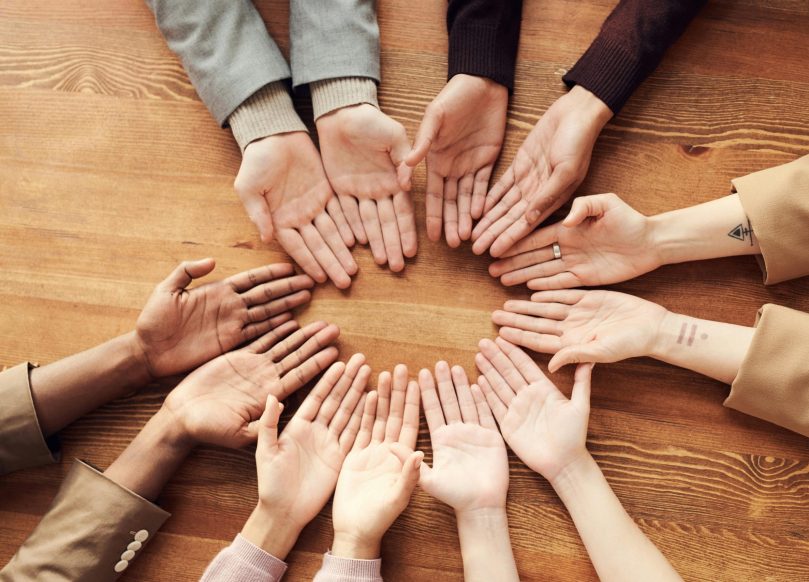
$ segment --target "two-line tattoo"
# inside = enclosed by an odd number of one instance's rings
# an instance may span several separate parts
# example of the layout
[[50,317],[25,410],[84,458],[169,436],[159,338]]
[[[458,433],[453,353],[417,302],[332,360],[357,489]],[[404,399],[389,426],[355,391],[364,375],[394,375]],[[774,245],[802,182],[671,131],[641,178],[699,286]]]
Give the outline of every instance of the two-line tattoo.
[[[690,330],[688,322],[683,322],[681,326],[677,342],[679,344],[684,344],[688,346],[692,346],[696,337],[698,329],[698,325],[695,323],[690,324]],[[707,333],[702,332],[700,335],[700,339],[704,340],[708,338]]]

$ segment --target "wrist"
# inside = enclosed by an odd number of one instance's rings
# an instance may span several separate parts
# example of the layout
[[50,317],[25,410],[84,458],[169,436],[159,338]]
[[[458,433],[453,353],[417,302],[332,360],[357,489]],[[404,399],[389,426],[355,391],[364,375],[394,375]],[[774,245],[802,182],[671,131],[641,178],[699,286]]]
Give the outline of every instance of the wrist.
[[295,544],[304,526],[298,524],[286,513],[269,506],[259,501],[243,527],[241,535],[249,541],[280,560],[284,560]]
[[152,370],[150,363],[148,351],[144,346],[136,332],[133,331],[121,336],[126,346],[127,358],[129,362],[127,366],[132,370],[133,383],[137,382],[139,386],[145,386],[157,380],[157,376]]
[[688,251],[694,244],[693,236],[684,231],[682,223],[678,226],[672,212],[661,213],[647,218],[650,232],[650,249],[655,255],[659,266],[684,262],[690,260]]
[[666,310],[665,313],[658,326],[657,332],[649,350],[646,356],[662,361],[667,361],[671,354],[672,349],[678,339],[683,340],[680,338],[682,325],[682,316],[678,314]]
[[576,85],[570,90],[566,96],[570,98],[575,104],[576,111],[590,121],[593,126],[600,132],[601,130],[614,115],[608,106],[599,98],[593,93],[580,85]]
[[563,502],[567,505],[568,501],[576,497],[583,487],[586,487],[596,473],[600,473],[600,469],[590,453],[585,449],[582,453],[576,456],[573,460],[562,467],[555,475],[548,479],[549,482]]
[[333,542],[331,550],[331,554],[337,557],[370,560],[380,558],[381,538],[374,536],[365,536],[355,532],[339,531],[335,529]]
[[498,506],[471,508],[455,511],[458,528],[466,530],[491,529],[505,524],[507,527],[507,513],[505,505]]

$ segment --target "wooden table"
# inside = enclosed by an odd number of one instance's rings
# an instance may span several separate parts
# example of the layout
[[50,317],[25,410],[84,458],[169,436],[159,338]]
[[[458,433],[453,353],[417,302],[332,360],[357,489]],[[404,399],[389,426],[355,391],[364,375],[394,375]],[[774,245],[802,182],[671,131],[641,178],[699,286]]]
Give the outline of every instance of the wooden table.
[[[0,364],[53,361],[131,329],[149,290],[181,259],[215,256],[218,277],[285,258],[278,245],[262,245],[231,188],[241,158],[229,131],[219,129],[198,99],[177,59],[167,49],[146,6],[139,1],[2,0],[0,12]],[[627,510],[687,580],[809,580],[809,449],[805,438],[721,406],[729,387],[651,360],[641,359],[596,368],[589,446]],[[579,193],[615,191],[644,213],[658,213],[727,195],[731,178],[809,154],[809,5],[803,0],[717,0],[710,3],[597,143],[590,173]],[[365,247],[354,251],[361,269],[349,293],[323,285],[299,316],[303,322],[321,318],[341,326],[341,356],[362,350],[377,373],[403,361],[415,372],[444,358],[472,372],[477,340],[497,333],[488,315],[507,298],[527,297],[526,289],[505,289],[487,275],[488,258],[427,241],[423,228],[424,171],[420,167],[414,185],[421,229],[419,255],[400,276],[376,267]],[[174,515],[122,579],[195,581],[209,561],[239,530],[257,497],[252,453],[201,447],[167,487],[159,503]],[[499,176],[532,126],[563,89],[561,77],[588,45],[615,1],[526,0],[516,82]],[[63,463],[9,475],[0,480],[0,563],[6,562],[45,512],[74,456],[106,468],[159,406],[166,388],[155,387],[104,407],[63,431]],[[616,287],[697,317],[752,325],[758,306],[769,301],[809,311],[807,278],[767,288],[752,257],[671,266]],[[424,108],[445,83],[447,46],[443,3],[438,0],[386,0],[379,5],[384,79],[380,89],[381,106],[414,134]],[[509,512],[516,557],[524,580],[588,580],[596,577],[569,517],[549,486],[512,455]],[[383,570],[387,580],[460,580],[462,571],[453,515],[421,491],[385,538]],[[330,542],[330,507],[303,534],[289,559],[288,581],[310,579]],[[271,33],[286,50],[288,10],[285,1],[259,2]],[[568,371],[557,374],[566,391],[572,381]],[[430,453],[425,424],[418,443]],[[309,102],[297,102],[311,121]]]

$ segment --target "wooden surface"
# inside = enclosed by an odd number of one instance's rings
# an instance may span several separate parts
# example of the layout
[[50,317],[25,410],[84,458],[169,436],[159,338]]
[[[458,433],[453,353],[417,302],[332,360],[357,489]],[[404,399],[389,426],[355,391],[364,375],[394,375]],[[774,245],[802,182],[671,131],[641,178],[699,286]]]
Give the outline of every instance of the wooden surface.
[[[230,133],[219,129],[200,102],[176,58],[168,51],[145,5],[137,0],[2,0],[0,12],[0,364],[52,361],[129,330],[151,288],[181,259],[215,256],[217,278],[285,257],[276,245],[262,245],[231,188],[241,158]],[[809,580],[809,449],[805,438],[722,407],[728,386],[644,358],[596,368],[589,445],[627,510],[688,581]],[[616,191],[645,214],[682,207],[727,194],[731,178],[809,154],[809,38],[809,5],[803,0],[716,0],[707,7],[597,143],[589,177],[578,192]],[[507,298],[528,296],[524,289],[505,290],[485,273],[489,260],[427,241],[423,231],[424,171],[419,168],[415,188],[421,230],[419,255],[399,277],[374,266],[368,248],[355,249],[361,271],[349,293],[321,286],[300,320],[326,319],[342,327],[341,357],[362,350],[377,373],[403,360],[414,371],[443,358],[472,370],[476,342],[497,333],[488,315]],[[166,489],[160,503],[174,515],[122,579],[195,581],[211,558],[237,533],[256,499],[252,453],[200,447]],[[152,387],[129,399],[114,402],[63,431],[64,462],[10,475],[0,480],[0,563],[5,563],[43,515],[75,456],[106,468],[159,405],[166,389]],[[515,91],[499,175],[538,116],[564,91],[560,77],[586,48],[615,1],[526,0]],[[385,0],[379,4],[384,79],[380,91],[381,106],[414,134],[424,108],[443,85],[446,68],[445,4],[439,0]],[[760,304],[774,302],[809,311],[807,278],[766,289],[752,257],[667,267],[617,288],[699,317],[750,325]],[[596,577],[567,514],[547,484],[512,456],[509,511],[516,558],[523,580],[589,581]],[[462,572],[454,521],[448,509],[419,492],[385,538],[383,572],[390,581],[461,580]],[[310,579],[330,542],[330,507],[304,531],[289,560],[288,580]],[[287,50],[287,2],[259,2],[273,37]],[[430,450],[425,424],[418,444]],[[311,106],[301,98],[297,102],[311,119]],[[569,390],[569,371],[559,380]]]

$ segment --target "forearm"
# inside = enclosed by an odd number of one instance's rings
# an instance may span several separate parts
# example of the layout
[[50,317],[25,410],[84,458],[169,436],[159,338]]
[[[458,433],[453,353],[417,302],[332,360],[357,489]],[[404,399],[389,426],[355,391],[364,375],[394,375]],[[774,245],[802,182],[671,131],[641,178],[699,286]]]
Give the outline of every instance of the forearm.
[[268,507],[259,501],[241,531],[241,535],[253,544],[259,547],[269,554],[283,561],[293,547],[304,526],[298,524],[281,508]]
[[654,246],[662,264],[669,264],[731,256],[747,255],[760,253],[758,242],[753,232],[751,224],[737,195],[733,194],[706,203],[653,216],[649,219],[653,234]]
[[656,359],[703,374],[730,385],[736,377],[753,339],[755,328],[701,319],[675,313],[668,312],[661,323],[656,340],[649,355]]
[[461,512],[456,512],[456,516],[464,568],[464,578],[466,582],[498,580],[504,582],[519,579],[511,544],[505,507],[480,509]]
[[107,478],[149,500],[156,499],[167,482],[178,469],[192,449],[193,445],[178,427],[176,420],[162,409],[153,416],[125,450],[104,473]]
[[134,339],[134,333],[129,333],[109,341],[101,345],[39,368],[34,368],[30,373],[32,397],[40,425],[45,436],[51,435],[85,414],[106,403],[148,383],[151,379],[145,364],[145,360]]
[[591,456],[587,453],[560,473],[551,484],[568,510],[586,548],[599,577],[604,582],[613,582],[635,580],[655,580],[659,582],[682,580],[677,573],[658,549],[643,533],[626,512]]

